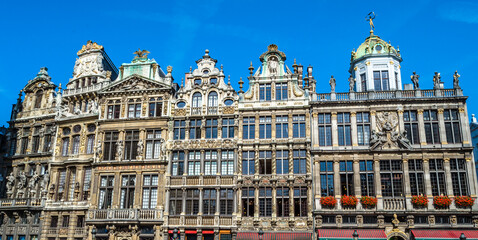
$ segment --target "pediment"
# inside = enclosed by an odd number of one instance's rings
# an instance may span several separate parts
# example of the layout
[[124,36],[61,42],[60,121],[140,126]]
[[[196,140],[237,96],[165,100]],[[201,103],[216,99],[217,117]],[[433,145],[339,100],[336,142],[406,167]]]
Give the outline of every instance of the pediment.
[[139,91],[155,89],[168,89],[171,87],[163,83],[146,78],[135,74],[127,77],[118,81],[113,82],[108,86],[101,90],[102,93],[111,92],[120,92]]
[[43,89],[56,88],[56,85],[51,82],[44,79],[33,79],[35,80],[30,80],[26,86],[23,89],[24,92],[34,92],[38,89]]

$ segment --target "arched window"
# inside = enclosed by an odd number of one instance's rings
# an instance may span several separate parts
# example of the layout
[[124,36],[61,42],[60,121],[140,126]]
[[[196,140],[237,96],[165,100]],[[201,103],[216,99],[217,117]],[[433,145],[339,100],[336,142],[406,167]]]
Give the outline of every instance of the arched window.
[[36,108],[40,108],[41,106],[42,99],[43,93],[43,92],[44,91],[40,90],[38,91],[37,91],[35,95],[36,95],[35,103],[34,107]]
[[208,97],[208,107],[216,107],[218,104],[218,96],[217,92],[214,92],[214,91],[210,93]]
[[202,97],[201,93],[197,92],[193,94],[192,101],[192,107],[194,108],[201,107],[202,105]]

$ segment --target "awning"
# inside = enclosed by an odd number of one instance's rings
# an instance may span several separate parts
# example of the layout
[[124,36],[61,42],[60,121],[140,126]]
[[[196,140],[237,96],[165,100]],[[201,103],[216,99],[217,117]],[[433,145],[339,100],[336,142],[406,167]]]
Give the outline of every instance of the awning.
[[418,229],[416,230],[411,230],[412,234],[416,240],[420,240],[447,239],[459,239],[462,232],[465,236],[467,240],[474,239],[478,239],[478,230],[439,230],[433,229],[433,230]]
[[[322,240],[328,240],[326,239],[337,240],[344,240],[353,239],[353,235],[354,229],[319,229],[318,232],[318,238]],[[376,240],[385,240],[388,238],[387,237],[384,231],[379,229],[356,229],[360,240],[369,240],[367,239]]]
[[[276,232],[272,233],[264,233],[262,239],[263,240],[310,240],[312,236],[312,233],[300,232],[301,233],[280,232]],[[258,232],[239,232],[241,233],[237,233],[236,240],[259,240]]]

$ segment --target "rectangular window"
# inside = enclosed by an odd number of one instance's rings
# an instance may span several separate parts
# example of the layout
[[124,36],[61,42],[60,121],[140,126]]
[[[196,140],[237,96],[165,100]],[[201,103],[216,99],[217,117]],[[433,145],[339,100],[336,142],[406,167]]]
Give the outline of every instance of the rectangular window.
[[289,172],[289,151],[287,150],[277,150],[276,153],[276,173],[279,174],[288,174]]
[[115,160],[116,150],[117,150],[117,146],[116,144],[119,136],[119,132],[105,132],[104,149],[104,160]]
[[259,216],[263,217],[272,216],[272,188],[268,187],[262,187],[260,188],[259,189]]
[[414,195],[426,195],[424,187],[424,178],[423,165],[423,161],[420,159],[413,159],[408,161],[409,172],[410,184],[411,194]]
[[56,228],[58,225],[58,216],[52,216],[51,218],[50,227],[52,228]]
[[288,116],[277,116],[276,119],[276,138],[288,138],[288,130],[289,132],[288,125]]
[[92,154],[94,151],[95,139],[95,135],[93,134],[87,136],[87,146],[86,153],[88,154]]
[[221,189],[219,198],[220,200],[220,214],[223,215],[232,215],[233,211],[234,190],[232,189]]
[[63,216],[62,221],[62,228],[68,228],[69,226],[69,216],[67,215],[65,216]]
[[271,99],[271,84],[260,84],[259,87],[259,100],[262,101],[270,101]]
[[429,159],[430,179],[432,188],[432,192],[433,196],[447,195],[446,187],[445,174],[444,166],[443,161],[442,159]]
[[262,139],[270,139],[272,130],[271,127],[271,121],[272,123],[271,117],[260,117],[259,126],[259,138]]
[[120,114],[121,106],[120,104],[115,104],[117,105],[108,105],[107,119],[118,119],[120,118]]
[[189,215],[197,215],[199,212],[199,206],[200,190],[194,189],[195,190],[189,189],[191,190],[186,190],[186,214]]
[[360,73],[361,85],[361,90],[362,92],[367,91],[366,75],[365,73],[361,74]]
[[467,174],[466,163],[465,159],[450,159],[450,165],[453,190],[454,196],[469,196],[469,191]]
[[134,104],[128,104],[128,118],[139,118],[141,115],[141,103],[138,103]]
[[44,139],[43,152],[47,152],[51,151],[52,135],[50,134],[45,134]]
[[424,123],[426,138],[426,142],[429,144],[440,144],[439,124],[438,122],[437,111],[435,110],[426,110],[424,111],[423,112]]
[[276,100],[287,100],[288,98],[288,88],[287,83],[276,83],[276,93],[275,91],[276,96]]
[[289,188],[287,187],[277,187],[276,190],[276,203],[277,213],[277,217],[289,217],[290,212],[289,214],[290,209],[289,204]]
[[360,112],[356,114],[357,129],[357,133],[358,145],[367,146],[369,145],[370,137],[370,122],[369,113],[367,112]]
[[83,228],[85,225],[85,216],[79,215],[78,217],[77,215],[77,220],[76,227],[81,228]]
[[76,180],[76,170],[75,168],[71,168],[70,171],[68,187],[69,187],[68,191],[69,191],[68,197],[68,201],[73,201],[74,199],[75,188]]
[[415,111],[404,111],[403,116],[404,122],[404,126],[407,136],[408,139],[410,140],[411,144],[420,144],[418,124],[417,112]]
[[185,139],[185,130],[186,124],[184,120],[175,120],[174,123],[174,140],[180,140]]
[[89,194],[91,186],[91,177],[92,171],[91,167],[87,167],[86,169],[85,167],[84,174],[83,191],[83,201],[87,201],[89,197]]
[[339,146],[351,146],[351,133],[350,114],[348,113],[337,113],[338,142]]
[[221,159],[221,174],[224,175],[232,175],[234,172],[234,151],[230,150],[223,150],[221,154],[222,154]]
[[146,151],[145,158],[148,159],[159,159],[161,152],[161,139],[162,141],[161,134],[161,130],[147,130],[146,135]]
[[39,151],[40,140],[40,136],[36,135],[37,136],[33,136],[32,145],[32,153],[38,153]]
[[135,188],[136,176],[134,175],[125,175],[123,176],[122,177],[121,188],[120,207],[124,209],[131,208],[133,207],[134,202]]
[[103,176],[100,178],[100,182],[99,203],[99,208],[102,209],[106,209],[111,208],[112,204],[113,191],[114,187],[114,176]]
[[206,215],[214,215],[216,211],[217,201],[217,197],[216,190],[214,189],[204,189],[203,192],[203,214]]
[[255,189],[251,187],[244,187],[246,188],[242,188],[242,216],[247,217],[254,217],[255,199]]
[[191,119],[189,123],[189,139],[201,139],[201,120],[199,119]]
[[353,161],[340,161],[339,164],[340,177],[341,195],[345,195],[350,196],[355,195],[354,189],[353,174],[354,176],[353,169]]
[[243,120],[243,139],[254,139],[255,137],[255,118],[253,117],[244,117]]
[[[68,156],[69,148],[69,144],[70,140],[69,137],[66,137],[62,139],[62,156]],[[23,149],[23,146],[22,147]]]
[[143,175],[143,181],[142,208],[147,209],[152,209],[156,208],[157,202],[158,175],[153,174]]
[[184,167],[185,153],[182,151],[175,151],[174,153],[173,151],[172,166],[172,175],[175,176],[179,176],[184,174]]
[[183,191],[184,190],[178,189],[171,189],[170,192],[170,199],[169,214],[172,215],[180,215],[182,210]]
[[75,155],[79,154],[80,138],[80,136],[79,135],[75,135],[74,137],[73,135],[73,143],[72,150],[72,154]]
[[293,153],[293,168],[294,174],[306,174],[307,172],[307,168],[306,151],[304,150],[294,150]]
[[216,175],[217,173],[217,164],[218,156],[217,151],[213,150],[209,150],[205,151],[204,170],[204,175]]
[[259,174],[272,174],[272,152],[270,151],[260,151],[259,154]]
[[360,175],[361,192],[362,196],[375,196],[374,175],[374,162],[370,160],[361,160],[363,161],[359,161]]
[[234,138],[234,118],[223,118],[222,121],[222,138]]
[[454,109],[445,109],[443,113],[444,117],[446,134],[447,139],[447,143],[451,144],[456,143],[461,143],[462,141],[460,127],[460,123],[459,114],[458,110]]
[[206,122],[206,138],[209,139],[213,139],[217,138],[218,128],[218,119],[207,119]]
[[305,138],[306,136],[306,126],[305,128],[306,123],[305,119],[305,115],[294,115],[293,118],[293,137],[296,138]]
[[334,196],[334,175],[333,162],[331,161],[321,161],[320,164],[320,172],[321,196],[325,197],[326,196]]
[[382,195],[385,197],[403,197],[403,181],[402,160],[380,160],[380,172],[382,191]]
[[245,175],[254,175],[255,171],[255,152],[253,151],[246,151],[242,152],[242,174]]
[[66,171],[65,169],[61,169],[62,170],[59,170],[58,188],[58,196],[57,200],[61,200],[64,199],[65,190],[66,186]]
[[327,113],[320,113],[318,114],[319,132],[319,145],[322,146],[332,146],[332,129],[331,118],[331,114]]
[[374,81],[374,86],[376,91],[388,91],[389,89],[389,75],[387,70],[383,71],[373,71]]
[[136,158],[138,154],[137,149],[138,149],[139,135],[140,132],[137,130],[128,130],[126,131],[125,132],[125,136],[124,155],[124,160],[136,160]]
[[307,187],[294,187],[294,216],[299,217],[306,217],[308,213],[307,198]]
[[154,98],[150,98],[149,103],[149,117],[157,117],[161,116],[162,110],[162,99],[160,98],[156,99]]
[[199,151],[190,151],[189,153],[189,157],[187,162],[188,164],[188,174],[191,175],[198,175],[200,174],[201,164],[201,152]]

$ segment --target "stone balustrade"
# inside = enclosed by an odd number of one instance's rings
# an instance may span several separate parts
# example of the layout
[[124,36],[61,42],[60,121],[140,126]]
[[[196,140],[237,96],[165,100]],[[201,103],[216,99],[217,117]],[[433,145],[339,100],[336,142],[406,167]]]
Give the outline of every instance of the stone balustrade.
[[23,198],[19,199],[0,199],[0,209],[2,208],[21,207],[43,207],[45,202],[44,200],[40,199],[30,199]]
[[63,97],[68,96],[83,93],[100,90],[102,88],[108,84],[109,83],[104,82],[100,82],[93,85],[87,86],[81,88],[73,89],[64,89],[63,92]]
[[355,92],[335,93],[336,92],[328,93],[321,93],[313,95],[312,101],[361,101],[366,100],[389,99],[395,99],[428,98],[433,98],[452,97],[463,96],[461,89],[438,89],[434,90],[432,89],[430,90],[406,90],[384,91]]
[[118,220],[129,221],[127,220],[134,221],[139,221],[143,220],[152,221],[162,221],[163,217],[162,210],[152,209],[94,209],[88,211],[87,217],[87,221],[102,221],[109,220],[113,221]]

